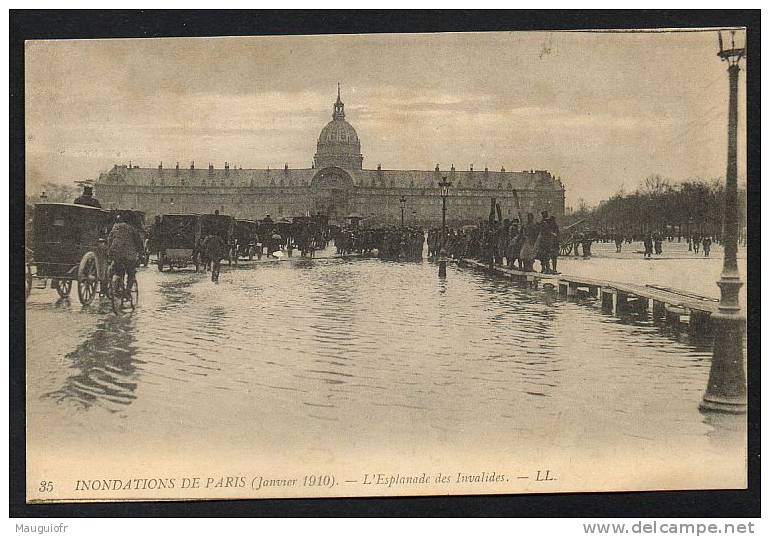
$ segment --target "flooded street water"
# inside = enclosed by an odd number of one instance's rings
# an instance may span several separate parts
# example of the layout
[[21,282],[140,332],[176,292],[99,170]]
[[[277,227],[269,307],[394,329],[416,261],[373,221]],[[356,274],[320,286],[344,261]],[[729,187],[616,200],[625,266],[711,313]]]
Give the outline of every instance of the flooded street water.
[[[636,475],[632,460],[645,454],[661,462],[663,471],[694,476],[694,485],[714,479],[699,461],[723,461],[719,475],[743,468],[745,453],[745,420],[707,417],[697,411],[708,377],[712,343],[639,316],[620,319],[601,311],[596,303],[568,301],[551,292],[527,290],[480,272],[450,264],[446,281],[436,278],[436,266],[428,262],[386,262],[375,259],[296,259],[223,270],[219,285],[192,271],[158,272],[153,265],[139,272],[140,306],[131,316],[115,317],[106,301],[82,309],[77,300],[59,302],[53,290],[34,290],[27,305],[27,398],[29,450],[57,448],[62,454],[83,453],[72,472],[101,477],[96,461],[115,456],[151,466],[161,460],[212,457],[250,461],[305,459],[336,467],[392,464],[400,458],[436,463],[461,459],[472,468],[494,468],[492,462],[532,470],[545,462],[558,465],[566,483],[571,472],[577,484],[591,474],[578,461],[629,461],[616,482],[644,487],[644,478]],[[660,476],[649,479],[660,488]],[[624,488],[609,480],[608,488]]]

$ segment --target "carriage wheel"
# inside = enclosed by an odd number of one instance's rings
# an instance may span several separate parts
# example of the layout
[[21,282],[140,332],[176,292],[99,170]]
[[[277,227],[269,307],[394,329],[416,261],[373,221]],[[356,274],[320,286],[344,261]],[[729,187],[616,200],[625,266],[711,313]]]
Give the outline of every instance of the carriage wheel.
[[95,295],[99,278],[98,271],[98,267],[96,255],[92,252],[88,252],[82,259],[78,271],[78,296],[82,305],[88,305],[92,302]]
[[56,289],[58,293],[61,298],[67,298],[70,294],[72,286],[72,281],[68,279],[67,280],[61,279],[57,281]]
[[560,253],[563,257],[571,254],[573,248],[573,244],[570,242],[571,243],[566,243],[561,245],[560,248]]
[[32,275],[31,267],[28,263],[26,266],[25,283],[25,299],[29,297],[31,293],[33,276]]

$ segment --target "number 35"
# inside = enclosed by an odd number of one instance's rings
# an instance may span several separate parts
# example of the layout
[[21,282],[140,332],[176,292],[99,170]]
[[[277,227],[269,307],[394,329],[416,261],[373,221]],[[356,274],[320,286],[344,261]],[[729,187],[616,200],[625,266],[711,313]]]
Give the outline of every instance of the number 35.
[[54,487],[53,482],[49,481],[42,481],[39,488],[39,492],[52,492]]

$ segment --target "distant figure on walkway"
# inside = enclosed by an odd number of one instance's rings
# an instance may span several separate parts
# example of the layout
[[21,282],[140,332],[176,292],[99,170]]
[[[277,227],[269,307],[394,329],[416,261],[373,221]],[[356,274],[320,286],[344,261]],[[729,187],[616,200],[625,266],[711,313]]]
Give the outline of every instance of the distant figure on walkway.
[[702,241],[703,249],[704,253],[704,257],[709,257],[712,244],[712,240],[710,236],[705,236]]
[[522,237],[519,228],[519,223],[518,219],[514,219],[509,230],[509,243],[506,254],[509,268],[515,268],[522,269],[522,263],[520,259],[521,243]]
[[699,251],[701,243],[701,238],[699,234],[697,234],[692,238],[693,251],[697,254]]
[[662,253],[662,249],[663,237],[662,233],[658,232],[653,233],[654,250],[656,255],[661,255]]
[[647,232],[644,238],[644,259],[650,259],[653,251],[653,237],[651,232]]
[[616,232],[614,236],[614,241],[616,248],[616,253],[621,253],[624,236],[619,232]]
[[581,243],[583,251],[583,258],[587,258],[591,257],[591,248],[593,240],[591,230],[587,228],[583,234],[582,233]]
[[580,232],[574,234],[573,239],[573,246],[574,256],[577,257],[579,256],[579,248],[581,243],[583,239],[583,234]]
[[554,247],[556,248],[558,256],[558,226],[555,233],[551,220],[547,211],[541,211],[542,220],[538,224],[538,235],[535,248],[537,258],[540,262],[541,266],[541,272],[545,274],[552,274],[551,263]]
[[523,228],[521,233],[522,237],[521,249],[519,254],[520,262],[523,266],[523,270],[532,273],[536,254],[535,249],[535,242],[537,238],[535,235],[538,231],[537,226],[534,221],[534,217],[531,213],[527,213],[527,221]]

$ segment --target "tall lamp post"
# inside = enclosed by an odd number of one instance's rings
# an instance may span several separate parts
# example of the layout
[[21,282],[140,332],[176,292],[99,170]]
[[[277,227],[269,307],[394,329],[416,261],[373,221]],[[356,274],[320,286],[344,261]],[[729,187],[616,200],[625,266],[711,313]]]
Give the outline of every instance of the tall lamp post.
[[714,332],[713,354],[708,384],[700,406],[701,411],[708,411],[741,414],[746,413],[746,382],[743,360],[743,333],[746,319],[742,313],[739,302],[739,292],[742,285],[737,263],[738,210],[737,195],[737,104],[739,61],[746,56],[746,48],[735,45],[735,31],[731,31],[731,48],[724,49],[721,31],[719,35],[719,57],[728,63],[729,87],[728,142],[723,233],[724,237],[724,258],[721,279],[717,282],[721,296],[718,310],[712,317]]
[[451,183],[447,181],[447,177],[445,175],[442,180],[438,185],[441,189],[442,205],[442,231],[439,258],[439,277],[444,278],[446,277],[446,251],[445,247],[446,245],[446,200],[449,194],[449,188],[451,187]]
[[404,213],[406,205],[406,198],[402,195],[400,199],[401,219],[401,226],[403,229],[404,225]]

